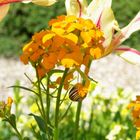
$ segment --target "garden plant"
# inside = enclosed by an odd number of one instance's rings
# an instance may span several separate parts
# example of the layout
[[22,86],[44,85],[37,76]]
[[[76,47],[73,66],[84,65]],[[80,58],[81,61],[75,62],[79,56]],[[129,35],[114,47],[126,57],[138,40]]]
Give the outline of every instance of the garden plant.
[[[2,101],[0,103],[0,117],[6,122],[10,124],[19,140],[37,139],[38,140],[49,140],[70,139],[68,140],[94,139],[94,135],[88,135],[94,128],[93,117],[93,111],[91,111],[88,128],[83,130],[79,127],[85,126],[84,121],[80,125],[80,117],[82,109],[82,104],[85,98],[89,95],[92,99],[92,93],[98,83],[93,77],[89,76],[89,71],[92,64],[95,60],[105,57],[111,53],[115,53],[132,64],[140,64],[140,52],[132,48],[127,48],[129,47],[122,48],[121,45],[124,41],[130,37],[132,33],[140,29],[140,11],[128,25],[121,29],[120,28],[111,8],[112,0],[94,0],[89,3],[85,0],[65,0],[65,6],[67,14],[58,16],[49,20],[47,29],[44,29],[35,33],[25,46],[24,44],[20,58],[21,62],[26,65],[30,65],[34,70],[35,74],[35,78],[33,80],[30,75],[24,74],[32,84],[32,88],[22,86],[19,83],[12,87],[16,90],[14,92],[16,95],[14,100],[9,96],[6,102]],[[22,99],[19,89],[23,89],[33,93],[32,96],[37,111],[29,113],[29,117],[34,119],[28,128],[19,130],[17,124],[20,115],[18,107]],[[36,4],[42,6],[49,6],[57,2],[54,0],[0,0],[0,20],[1,22],[6,15],[9,9],[9,5],[12,3],[16,3],[20,2],[25,4],[30,3]],[[138,129],[139,123],[139,111],[136,111],[133,117],[138,119],[135,123]],[[135,104],[139,103],[139,99],[138,97],[136,103],[129,106],[134,108],[133,113],[135,110]],[[12,104],[15,104],[15,114],[11,112]],[[71,128],[69,128],[66,137],[64,130],[71,124]],[[112,118],[116,120],[118,111]],[[136,139],[139,139],[140,135],[138,130]],[[95,101],[100,100],[101,96],[95,98]],[[106,109],[105,113],[109,113],[110,109]],[[121,94],[124,90],[119,90],[118,93]],[[105,99],[102,103],[107,106]],[[112,140],[112,138],[108,135],[108,139]],[[96,139],[104,139],[102,136]],[[91,104],[95,106],[96,101]],[[73,113],[75,118],[73,123]],[[74,109],[71,108],[74,103]],[[87,134],[86,138],[83,133]],[[94,127],[98,127],[96,123]],[[84,132],[80,135],[80,131]],[[29,130],[31,133],[27,134]],[[100,113],[99,116],[104,114]]]

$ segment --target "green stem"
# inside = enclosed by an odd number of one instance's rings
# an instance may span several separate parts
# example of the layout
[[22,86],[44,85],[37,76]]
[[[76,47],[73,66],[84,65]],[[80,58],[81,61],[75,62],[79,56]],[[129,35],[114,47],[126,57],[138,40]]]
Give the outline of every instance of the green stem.
[[73,136],[73,140],[77,140],[78,135],[76,134],[78,134],[79,124],[80,116],[82,104],[82,101],[81,101],[79,102],[78,103],[76,113],[76,117],[74,129]]
[[17,126],[14,126],[12,121],[8,118],[6,116],[6,121],[9,122],[9,123],[15,131],[19,139],[19,140],[23,140],[21,134],[20,133],[16,127]]
[[49,120],[50,118],[49,119],[50,107],[50,102],[49,91],[49,87],[50,77],[48,76],[47,80],[47,84],[46,97],[46,114],[48,122],[51,120]]
[[94,109],[93,110],[94,106],[94,101],[92,104],[90,116],[89,121],[88,132],[90,133],[93,120],[93,115],[94,111],[93,113]]
[[45,117],[45,111],[44,107],[43,102],[41,91],[40,85],[40,81],[38,79],[38,84],[39,96],[40,103],[43,115],[42,118],[43,116],[44,120],[46,120]]
[[17,128],[14,128],[14,129],[16,132],[20,140],[22,140],[22,137],[20,133]]
[[[79,102],[78,103],[76,113],[75,123],[73,135],[73,140],[77,140],[78,135],[78,131],[79,127],[80,116],[82,105],[82,101],[81,101]],[[90,68],[91,62],[93,61],[89,60],[88,65],[87,67]],[[86,80],[84,79],[83,78],[82,84],[85,85]],[[79,71],[78,72],[83,76],[81,77],[85,77],[84,74]],[[77,68],[77,70],[78,70],[78,69]]]
[[46,116],[45,118],[46,114],[45,116],[45,111],[44,107],[43,102],[41,91],[41,86],[40,88],[41,82],[36,68],[36,75],[37,79],[38,91],[38,95],[41,107],[42,113],[42,118],[43,116],[45,123],[46,121]]
[[59,85],[58,91],[56,103],[55,114],[55,124],[54,135],[54,139],[52,140],[58,140],[59,133],[58,128],[59,113],[60,107],[59,109],[60,105],[60,101],[61,93],[64,83],[65,78],[69,69],[67,68],[66,68],[63,74],[63,76],[61,80],[60,87]]
[[[50,103],[49,90],[49,86],[50,76],[48,76],[47,80],[47,84],[46,97],[46,116],[47,120],[46,122],[47,128],[47,132],[48,130],[48,123],[50,123],[50,117],[49,119],[50,109]],[[48,139],[50,139],[50,136],[48,131]]]

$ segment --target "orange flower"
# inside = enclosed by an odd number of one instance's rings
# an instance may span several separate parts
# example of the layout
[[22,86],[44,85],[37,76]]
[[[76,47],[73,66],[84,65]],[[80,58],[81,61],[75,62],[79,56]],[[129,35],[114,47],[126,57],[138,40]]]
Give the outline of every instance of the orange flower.
[[140,96],[137,96],[136,101],[131,102],[128,106],[129,109],[133,108],[132,109],[132,115],[134,119],[136,119],[140,117],[140,100],[139,102]]
[[47,70],[49,71],[49,70],[54,68],[54,67],[57,62],[57,54],[55,53],[49,53],[48,55],[46,54],[45,53],[42,59],[41,65]]
[[13,102],[13,99],[10,97],[8,97],[7,102],[6,106],[7,105],[8,107],[12,107],[11,106]]
[[0,117],[2,117],[2,118],[6,116],[9,116],[11,113],[11,107],[13,100],[11,97],[8,97],[7,102],[6,104],[4,101],[0,101]]
[[95,25],[91,20],[87,19],[78,18],[74,16],[60,16],[56,18],[58,19],[54,19],[49,22],[50,27],[52,28],[49,30],[44,30],[40,32],[33,35],[32,39],[28,44],[24,46],[23,51],[23,53],[20,58],[21,60],[24,64],[28,64],[30,62],[35,66],[39,66],[39,73],[41,78],[44,75],[52,69],[53,69],[57,66],[61,65],[67,68],[78,67],[80,67],[83,63],[86,67],[86,75],[88,72],[88,66],[89,62],[84,63],[89,59],[84,58],[88,55],[90,59],[95,59],[100,57],[104,51],[102,45],[103,38],[103,34]]
[[129,109],[132,109],[132,115],[135,127],[137,128],[136,136],[136,140],[139,140],[140,136],[140,129],[139,131],[140,125],[140,96],[137,96],[135,101],[131,102],[128,106]]
[[73,72],[69,72],[71,73],[68,73],[64,81],[64,89],[67,90],[69,89],[70,84],[70,80],[74,79],[73,78]]
[[77,66],[81,65],[81,64],[83,60],[83,56],[81,51],[79,47],[80,46],[71,46],[67,45],[66,48],[66,52],[63,56],[61,60],[62,65],[68,68],[69,68],[75,65]]
[[[65,79],[64,82],[64,89],[67,90],[69,89],[70,84],[70,80],[74,79],[73,78],[73,72],[71,72],[67,74]],[[59,77],[58,77],[56,81],[57,84],[59,85],[61,83],[61,79],[63,78]]]
[[36,69],[37,69],[37,71],[39,78],[40,79],[45,76],[46,72],[47,72],[42,66],[38,65]]
[[89,19],[78,18],[74,16],[63,16],[60,18],[59,16],[58,18],[54,20],[54,19],[50,21],[49,25],[53,28],[50,29],[57,34],[61,35],[62,36],[71,40],[77,44],[89,43],[92,42],[92,45],[98,44],[103,41],[103,33],[97,28],[93,22]]
[[137,119],[135,122],[135,126],[138,128],[140,128],[140,119]]

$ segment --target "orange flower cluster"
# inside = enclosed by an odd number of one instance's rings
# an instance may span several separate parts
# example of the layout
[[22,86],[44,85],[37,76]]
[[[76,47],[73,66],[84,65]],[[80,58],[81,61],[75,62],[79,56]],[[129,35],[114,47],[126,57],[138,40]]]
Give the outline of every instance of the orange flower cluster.
[[11,107],[13,101],[11,97],[8,97],[7,102],[6,104],[4,101],[1,101],[0,104],[0,117],[2,118],[6,116],[10,115]]
[[82,63],[83,64],[88,67],[89,61],[89,60],[94,59],[101,57],[102,54],[104,50],[102,46],[102,43],[104,39],[103,37],[103,33],[98,29],[92,21],[88,19],[78,18],[74,16],[60,16],[56,18],[58,19],[53,19],[49,22],[50,30],[45,30],[34,34],[31,41],[26,45],[25,45],[23,49],[23,53],[20,58],[21,58],[21,60],[24,64],[28,64],[28,62],[31,62],[36,68],[38,72],[40,77],[42,77],[48,72],[56,66],[62,65],[67,68],[75,67],[76,66],[80,67]]
[[131,102],[128,106],[129,109],[132,109],[132,115],[134,122],[134,124],[137,129],[136,136],[136,140],[139,140],[140,138],[140,96],[137,96],[136,101]]

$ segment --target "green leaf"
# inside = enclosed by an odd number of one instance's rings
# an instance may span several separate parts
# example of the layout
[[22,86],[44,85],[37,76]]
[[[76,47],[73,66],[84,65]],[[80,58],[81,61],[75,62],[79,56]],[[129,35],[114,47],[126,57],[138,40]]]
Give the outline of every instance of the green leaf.
[[72,104],[72,101],[68,106],[65,112],[62,116],[60,121],[64,119],[68,112]]
[[97,84],[98,82],[89,76],[88,77],[93,83]]
[[55,69],[51,71],[47,74],[50,76],[51,76],[55,73],[63,73],[65,71],[63,70]]
[[31,124],[31,128],[34,136],[38,139],[42,138],[41,137],[39,132],[37,131],[36,133],[36,126],[35,126]]
[[11,86],[7,88],[20,88],[34,93],[37,95],[37,93],[35,91],[23,86]]
[[28,115],[33,116],[36,121],[38,125],[38,126],[42,132],[46,133],[46,128],[47,130],[44,120],[39,116],[35,115],[31,113],[31,114]]
[[30,138],[28,137],[24,137],[23,140],[30,140]]
[[11,114],[9,118],[9,120],[10,124],[14,127],[12,128],[16,128],[16,116],[13,114]]
[[48,140],[47,135],[44,133],[42,133],[41,136],[42,140]]

